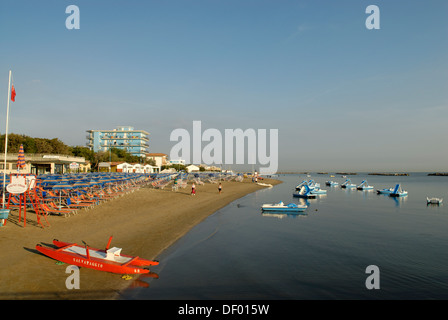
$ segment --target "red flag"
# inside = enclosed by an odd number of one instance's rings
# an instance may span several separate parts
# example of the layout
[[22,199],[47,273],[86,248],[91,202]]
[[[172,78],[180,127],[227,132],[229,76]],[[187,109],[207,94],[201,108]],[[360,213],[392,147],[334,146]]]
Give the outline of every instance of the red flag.
[[11,100],[14,101],[15,101],[16,92],[14,86],[15,85],[12,85],[11,92]]

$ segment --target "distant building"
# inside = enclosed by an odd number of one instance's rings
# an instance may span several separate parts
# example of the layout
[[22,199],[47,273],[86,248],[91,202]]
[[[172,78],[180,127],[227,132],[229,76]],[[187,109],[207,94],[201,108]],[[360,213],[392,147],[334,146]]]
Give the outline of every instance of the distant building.
[[88,140],[87,145],[89,149],[95,151],[93,152],[107,151],[111,148],[115,148],[124,150],[134,156],[145,157],[148,152],[149,146],[148,144],[149,140],[149,133],[143,130],[134,130],[134,128],[130,126],[120,126],[112,130],[86,130],[89,134],[87,137]]
[[202,170],[209,171],[221,171],[223,170],[219,167],[215,166],[210,166],[203,164],[199,165],[199,167],[205,168]]
[[169,166],[170,165],[175,165],[179,164],[181,165],[185,165],[185,160],[181,159],[175,159],[173,160],[174,159],[168,161]]
[[[90,162],[86,161],[84,157],[77,157],[68,155],[50,154],[29,154],[25,153],[25,168],[20,169],[20,173],[29,173],[37,175],[54,173],[61,174],[72,172],[89,172],[91,168]],[[17,166],[18,153],[8,153],[7,156],[6,171],[4,165],[4,154],[0,155],[0,173],[4,174],[5,170],[7,174],[18,173]]]
[[160,171],[160,167],[152,166],[148,164],[131,163],[121,162],[101,162],[98,167],[98,170],[102,172],[113,172],[136,173],[156,173]]
[[147,159],[151,159],[155,161],[155,165],[159,167],[160,167],[167,164],[167,156],[169,155],[162,153],[149,153],[145,155]]
[[186,169],[188,173],[193,172],[199,172],[200,170],[200,168],[199,167],[192,164],[192,165],[187,166]]

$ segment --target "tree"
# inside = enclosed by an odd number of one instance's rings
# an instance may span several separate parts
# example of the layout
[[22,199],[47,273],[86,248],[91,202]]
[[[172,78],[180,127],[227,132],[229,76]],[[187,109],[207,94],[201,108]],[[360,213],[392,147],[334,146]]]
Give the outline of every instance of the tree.
[[87,147],[77,146],[73,147],[69,147],[69,151],[75,156],[79,157],[83,157],[87,160],[93,163],[95,160],[95,152]]

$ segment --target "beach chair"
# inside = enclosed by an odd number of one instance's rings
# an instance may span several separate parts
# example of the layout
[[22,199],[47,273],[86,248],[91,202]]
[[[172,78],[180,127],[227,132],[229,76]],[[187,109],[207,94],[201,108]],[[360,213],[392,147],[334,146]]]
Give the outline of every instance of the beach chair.
[[20,207],[24,208],[26,204],[20,204],[20,201],[15,196],[11,196],[8,200],[7,204],[7,208],[20,208]]
[[92,201],[96,203],[94,204],[99,204],[101,199],[97,197],[96,198],[93,194],[87,193],[80,196],[80,198],[81,200],[86,202],[87,201]]
[[81,203],[90,204],[94,205],[98,203],[98,201],[94,200],[81,199],[81,197],[73,196],[72,199],[77,203]]
[[107,201],[112,199],[115,198],[115,197],[107,195],[103,192],[101,191],[97,191],[99,192],[94,192],[93,195],[99,198],[99,199],[103,201]]
[[43,203],[39,206],[41,206],[41,208],[47,215],[50,214],[54,213],[55,214],[67,216],[71,214],[71,213],[75,213],[78,211],[73,209],[72,209],[54,208],[56,207],[50,208],[47,204]]
[[77,213],[78,211],[78,209],[76,208],[72,208],[64,207],[59,205],[59,206],[53,202],[48,202],[50,203],[46,204],[51,210],[56,210],[71,211],[71,213]]
[[80,203],[76,203],[78,202],[74,201],[69,197],[67,198],[66,199],[66,206],[69,208],[76,209],[80,209],[82,208],[87,209],[91,207],[92,205],[93,204]]

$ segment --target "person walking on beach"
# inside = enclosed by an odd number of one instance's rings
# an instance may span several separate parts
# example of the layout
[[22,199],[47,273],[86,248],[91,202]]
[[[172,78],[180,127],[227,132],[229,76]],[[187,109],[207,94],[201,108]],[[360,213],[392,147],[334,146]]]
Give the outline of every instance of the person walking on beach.
[[196,194],[195,190],[195,186],[194,181],[192,185],[191,195],[195,195]]
[[223,184],[219,183],[218,188],[219,194],[221,194],[222,190],[222,185]]

